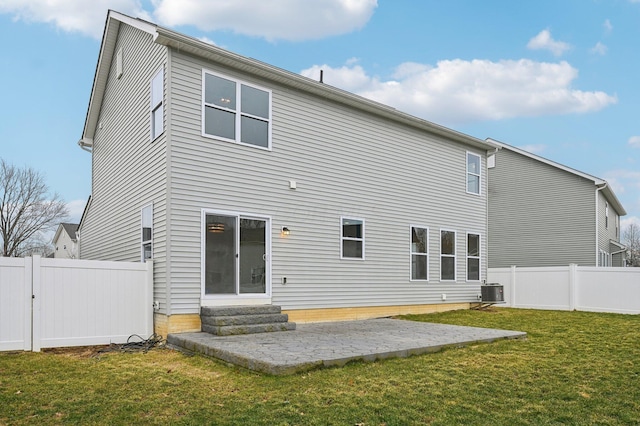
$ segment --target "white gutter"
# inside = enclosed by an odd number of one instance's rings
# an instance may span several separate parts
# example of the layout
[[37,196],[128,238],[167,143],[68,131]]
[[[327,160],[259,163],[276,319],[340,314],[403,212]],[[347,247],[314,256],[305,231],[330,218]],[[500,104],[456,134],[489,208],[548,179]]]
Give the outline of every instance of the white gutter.
[[93,143],[93,141],[89,139],[83,138],[82,137],[77,143],[80,148],[90,153],[92,153]]

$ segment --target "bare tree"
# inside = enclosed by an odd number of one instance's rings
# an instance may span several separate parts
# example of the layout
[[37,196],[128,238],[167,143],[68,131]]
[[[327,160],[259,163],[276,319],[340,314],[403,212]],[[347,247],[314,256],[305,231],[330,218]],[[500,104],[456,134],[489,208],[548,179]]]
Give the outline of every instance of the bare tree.
[[628,247],[629,251],[628,259],[629,266],[640,267],[640,227],[638,224],[631,222],[625,229],[623,233],[623,240],[624,244]]
[[31,168],[18,168],[0,159],[0,237],[2,244],[1,256],[10,257],[23,256],[34,252],[35,248],[42,246],[42,232],[51,230],[68,216],[68,210],[65,204],[57,193],[49,195],[49,189],[45,183],[43,175]]

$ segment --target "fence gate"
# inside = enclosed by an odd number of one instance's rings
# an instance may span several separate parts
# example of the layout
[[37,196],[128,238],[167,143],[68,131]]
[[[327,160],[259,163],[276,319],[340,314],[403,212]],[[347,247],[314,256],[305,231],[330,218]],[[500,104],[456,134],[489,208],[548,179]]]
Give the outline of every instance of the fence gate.
[[37,351],[43,348],[123,343],[134,333],[146,338],[153,333],[153,265],[151,261],[144,263],[97,261],[43,258],[35,256],[23,258],[0,258],[0,351],[16,350]]

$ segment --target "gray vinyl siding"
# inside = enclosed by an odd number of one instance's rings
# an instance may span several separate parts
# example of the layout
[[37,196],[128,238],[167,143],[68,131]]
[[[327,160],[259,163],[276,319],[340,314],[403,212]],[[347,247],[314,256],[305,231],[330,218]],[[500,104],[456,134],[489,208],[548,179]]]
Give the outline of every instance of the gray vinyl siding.
[[[141,207],[153,203],[153,243],[155,298],[164,303],[166,274],[166,127],[164,134],[151,143],[150,136],[150,82],[152,77],[166,62],[166,48],[153,43],[151,35],[122,24],[114,53],[123,48],[123,76],[118,80],[115,72],[116,60],[112,61],[107,86],[102,103],[98,128],[95,134],[92,158],[92,202],[82,225],[81,234],[81,258],[122,261],[141,261]],[[162,302],[161,307],[163,312],[167,305]],[[166,118],[167,106],[165,101],[164,113]],[[167,72],[165,68],[165,87],[167,79]]]
[[496,167],[489,169],[489,268],[496,268],[512,266],[531,267],[565,266],[573,263],[586,266],[595,266],[596,246],[595,182],[504,148],[496,155]]
[[[481,233],[481,279],[486,278],[486,174],[482,172],[482,196],[466,194],[466,150],[481,154],[483,170],[486,165],[485,153],[384,119],[228,70],[172,50],[171,152],[168,165],[171,178],[169,225],[171,229],[170,283],[171,313],[197,313],[200,306],[201,278],[201,212],[203,208],[264,215],[272,217],[272,302],[288,309],[442,303],[442,293],[447,295],[447,303],[475,301],[479,290],[479,282],[466,283],[466,232]],[[272,152],[201,136],[201,89],[203,68],[272,90]],[[429,227],[430,282],[410,281],[410,225]],[[365,219],[365,260],[340,260],[340,216]],[[440,283],[440,228],[457,231],[457,283]],[[292,231],[288,238],[279,237],[283,225]],[[289,180],[297,181],[297,190],[289,189]],[[287,285],[280,283],[287,276]]]
[[[598,192],[598,242],[597,253],[601,250],[611,255],[614,252],[620,249],[610,243],[612,241],[620,241],[619,236],[616,231],[616,217],[618,214],[613,206],[608,201],[601,191]],[[621,256],[617,256],[614,264],[614,259],[611,259],[612,262],[610,266],[622,266]],[[609,215],[608,226],[606,219],[606,207],[608,203],[609,209]]]

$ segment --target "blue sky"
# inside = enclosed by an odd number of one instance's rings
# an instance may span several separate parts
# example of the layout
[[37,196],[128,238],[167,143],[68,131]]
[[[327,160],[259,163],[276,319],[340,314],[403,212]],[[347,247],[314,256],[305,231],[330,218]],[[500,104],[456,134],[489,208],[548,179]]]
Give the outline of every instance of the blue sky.
[[0,60],[0,157],[15,165],[32,167],[44,173],[50,187],[68,201],[73,220],[78,220],[91,190],[91,156],[76,145],[83,129],[107,8],[143,18],[272,65],[315,78],[323,68],[325,82],[390,105],[407,112],[479,138],[491,138],[520,147],[583,172],[608,180],[629,214],[622,222],[640,221],[640,9],[640,0],[234,0],[93,0],[0,0],[0,38],[4,43]]

